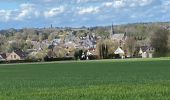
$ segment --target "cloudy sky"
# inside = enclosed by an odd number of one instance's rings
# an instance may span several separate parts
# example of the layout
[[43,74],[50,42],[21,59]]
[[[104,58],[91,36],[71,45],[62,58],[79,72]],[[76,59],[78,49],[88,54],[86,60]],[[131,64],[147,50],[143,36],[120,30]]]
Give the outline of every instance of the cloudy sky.
[[108,25],[109,25],[113,22],[115,24],[122,24],[140,22],[151,22],[166,21],[170,21],[170,0],[0,0],[0,29],[14,28],[35,27],[49,27],[52,23],[54,27],[55,26],[70,26],[74,27],[85,26]]

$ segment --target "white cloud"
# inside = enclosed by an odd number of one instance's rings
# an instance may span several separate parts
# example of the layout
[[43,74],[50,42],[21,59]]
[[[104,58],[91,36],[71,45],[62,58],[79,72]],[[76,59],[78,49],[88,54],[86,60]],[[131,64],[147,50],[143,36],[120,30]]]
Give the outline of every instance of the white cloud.
[[118,1],[114,1],[113,6],[115,8],[120,8],[125,6],[125,4],[124,0],[116,0]]
[[[71,1],[75,2],[75,3],[102,3],[104,0],[70,0]],[[110,1],[110,0],[106,0],[106,1]],[[69,0],[68,0],[69,1]]]
[[139,5],[141,6],[145,6],[150,4],[154,1],[152,0],[138,0]]
[[40,13],[37,9],[36,9],[34,4],[27,4],[29,3],[25,4],[26,3],[22,4],[21,4],[19,8],[19,9],[6,10],[2,10],[1,8],[0,13],[0,21],[22,21],[22,20],[34,18],[39,17]]
[[55,0],[45,0],[43,1],[48,3],[49,2],[53,2]]
[[91,14],[99,12],[99,7],[90,7],[86,8],[79,8],[78,14],[82,15],[85,14],[89,14],[90,13]]
[[114,0],[116,1],[109,2],[105,2],[102,4],[106,7],[109,7],[120,8],[125,6],[126,4],[127,3],[123,0]]
[[129,4],[129,7],[137,7],[142,6],[140,7],[145,6],[146,6],[152,3],[154,1],[152,0],[126,0],[128,1],[126,5],[128,6]]
[[44,12],[44,15],[46,18],[51,17],[57,16],[59,14],[63,13],[65,11],[65,7],[64,6],[60,6],[60,7],[53,8],[49,10]]
[[164,1],[161,6],[161,11],[164,13],[169,13],[170,9],[170,1]]
[[154,1],[152,0],[114,0],[116,1],[109,2],[105,2],[102,4],[106,7],[122,8],[123,7],[133,7],[146,6],[152,3]]
[[11,11],[7,10],[0,10],[0,21],[6,21],[10,20]]
[[169,0],[165,0],[162,5],[165,6],[169,6],[170,5],[170,1]]
[[30,18],[34,17],[38,17],[40,15],[39,11],[36,10],[34,6],[36,5],[33,4],[21,4],[20,6],[21,10],[20,8],[19,13],[16,17],[15,20],[24,20],[26,18],[30,19]]
[[80,3],[88,2],[90,0],[78,0],[75,2]]
[[113,2],[104,2],[103,5],[107,7],[112,7],[113,6]]

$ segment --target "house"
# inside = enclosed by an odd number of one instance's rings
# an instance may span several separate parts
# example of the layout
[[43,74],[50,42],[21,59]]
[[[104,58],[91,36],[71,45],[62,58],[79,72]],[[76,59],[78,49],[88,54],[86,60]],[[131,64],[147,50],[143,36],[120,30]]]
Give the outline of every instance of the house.
[[115,58],[124,58],[125,53],[119,46],[114,53],[116,55]]
[[75,36],[73,33],[74,32],[68,32],[66,36],[65,37],[64,42],[66,43],[72,41],[74,41],[76,37]]
[[53,39],[52,42],[53,45],[59,45],[61,43],[61,39]]
[[0,54],[0,61],[5,61],[6,59],[6,54],[4,53],[2,54]]
[[12,60],[25,60],[27,56],[26,57],[26,53],[20,50],[16,50],[14,51],[8,55],[6,59],[9,61]]
[[89,48],[86,54],[86,59],[88,60],[92,60],[97,59],[97,53],[95,49],[96,48]]
[[139,48],[140,47],[137,48],[138,54],[140,57],[145,58],[153,58],[153,54],[154,50],[152,47],[146,46],[142,46]]
[[45,55],[49,58],[56,58],[56,55],[54,51],[53,51],[55,47],[55,45],[49,45],[47,55]]
[[85,37],[80,37],[81,41],[79,42],[81,46],[82,46],[87,49],[92,48],[96,48],[96,43],[97,45],[96,39],[97,38],[92,36],[94,35],[88,35]]
[[11,40],[7,42],[10,44],[15,43],[16,43],[16,40]]
[[78,45],[75,43],[71,41],[67,42],[64,44],[65,47],[70,48],[76,48]]
[[36,41],[30,41],[33,46],[32,50],[33,49],[36,49],[38,51],[42,51],[43,49],[48,47],[51,43],[51,42],[46,41],[48,40],[43,40],[42,42]]

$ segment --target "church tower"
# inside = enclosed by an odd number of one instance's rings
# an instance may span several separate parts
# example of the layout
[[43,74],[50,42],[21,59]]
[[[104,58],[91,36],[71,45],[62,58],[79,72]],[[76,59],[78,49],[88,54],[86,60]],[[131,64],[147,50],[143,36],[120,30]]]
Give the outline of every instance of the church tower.
[[112,22],[110,34],[110,38],[113,38],[111,37],[115,34],[114,29],[113,23]]

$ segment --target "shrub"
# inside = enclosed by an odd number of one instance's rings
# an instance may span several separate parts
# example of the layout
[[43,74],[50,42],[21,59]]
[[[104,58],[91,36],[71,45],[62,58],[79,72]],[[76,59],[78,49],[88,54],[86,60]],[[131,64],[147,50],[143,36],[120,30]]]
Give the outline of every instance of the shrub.
[[60,57],[56,58],[48,58],[47,55],[44,59],[44,61],[63,61],[70,60],[74,60],[74,57],[66,57],[58,58]]

